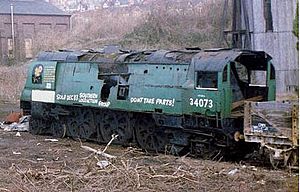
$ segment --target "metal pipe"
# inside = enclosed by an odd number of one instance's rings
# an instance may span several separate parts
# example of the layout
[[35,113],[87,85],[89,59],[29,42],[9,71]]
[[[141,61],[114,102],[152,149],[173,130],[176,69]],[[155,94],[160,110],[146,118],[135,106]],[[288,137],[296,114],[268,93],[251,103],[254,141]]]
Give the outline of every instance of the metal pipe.
[[15,44],[14,29],[14,16],[13,12],[14,6],[13,8],[13,4],[12,2],[10,7],[11,9],[11,26],[12,40],[12,58],[14,58],[14,53],[15,49],[14,51]]

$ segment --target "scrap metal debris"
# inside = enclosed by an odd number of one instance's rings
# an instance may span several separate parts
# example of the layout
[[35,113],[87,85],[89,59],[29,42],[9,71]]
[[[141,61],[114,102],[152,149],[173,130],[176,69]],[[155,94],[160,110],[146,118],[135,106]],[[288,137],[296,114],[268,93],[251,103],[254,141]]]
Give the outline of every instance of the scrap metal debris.
[[29,126],[29,122],[30,116],[22,116],[19,120],[18,122],[8,123],[5,121],[2,123],[0,123],[0,128],[4,130],[5,131],[16,131],[21,132],[28,131]]
[[23,112],[14,112],[12,111],[5,119],[4,123],[6,124],[17,123],[19,122],[19,119],[23,116],[22,113]]

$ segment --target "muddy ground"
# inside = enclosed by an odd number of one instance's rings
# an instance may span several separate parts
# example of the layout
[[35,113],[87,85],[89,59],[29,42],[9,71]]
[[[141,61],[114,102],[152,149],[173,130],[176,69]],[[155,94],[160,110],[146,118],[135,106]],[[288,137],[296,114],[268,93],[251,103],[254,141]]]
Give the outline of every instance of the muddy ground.
[[[16,132],[5,132],[0,129],[0,192],[5,191],[124,191],[234,191],[254,191],[258,192],[263,191],[299,191],[298,185],[299,176],[297,172],[292,172],[289,170],[273,170],[269,167],[255,166],[249,163],[233,162],[219,162],[207,160],[195,159],[188,157],[178,157],[161,154],[156,156],[147,154],[138,149],[129,147],[125,148],[118,146],[109,146],[106,153],[117,157],[112,159],[97,155],[81,147],[88,146],[94,149],[99,149],[103,150],[106,146],[88,142],[81,142],[66,138],[54,142],[45,140],[52,137],[46,136],[33,136],[26,132],[21,132],[21,136],[16,136]],[[16,104],[2,104],[0,106],[0,121],[4,119],[5,114],[12,110],[19,109]],[[104,168],[96,164],[101,161],[103,165],[110,164]]]

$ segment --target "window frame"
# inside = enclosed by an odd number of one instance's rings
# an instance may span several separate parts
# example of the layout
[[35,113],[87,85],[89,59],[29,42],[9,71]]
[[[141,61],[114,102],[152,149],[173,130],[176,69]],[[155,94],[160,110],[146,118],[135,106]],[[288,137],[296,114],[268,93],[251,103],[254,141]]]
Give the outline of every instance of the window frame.
[[[195,71],[195,75],[194,82],[195,82],[194,86],[196,90],[214,90],[214,91],[218,90],[218,76],[219,72],[217,71]],[[199,81],[198,75],[199,77],[199,72],[203,72],[206,73],[204,72],[208,73],[206,72],[212,73],[216,73],[216,87],[200,87],[198,83]]]

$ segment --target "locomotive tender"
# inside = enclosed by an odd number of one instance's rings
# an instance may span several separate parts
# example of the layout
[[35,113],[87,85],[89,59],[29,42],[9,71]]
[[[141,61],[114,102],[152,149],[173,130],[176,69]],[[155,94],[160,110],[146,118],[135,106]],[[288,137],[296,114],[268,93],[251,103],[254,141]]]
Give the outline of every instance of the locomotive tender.
[[162,151],[169,147],[175,153],[187,148],[192,152],[201,154],[204,148],[211,148],[215,147],[228,148],[240,145],[243,134],[243,101],[262,101],[275,100],[275,70],[271,62],[271,57],[264,52],[258,51],[223,49],[205,50],[195,49],[174,50],[156,50],[124,52],[120,51],[113,53],[86,51],[71,51],[43,52],[30,65],[25,86],[21,96],[21,107],[24,113],[31,115],[29,131],[33,134],[51,134],[56,137],[62,137],[66,136],[106,143],[110,140],[113,134],[119,135],[113,143],[125,145],[134,143],[144,149],[152,151]]

